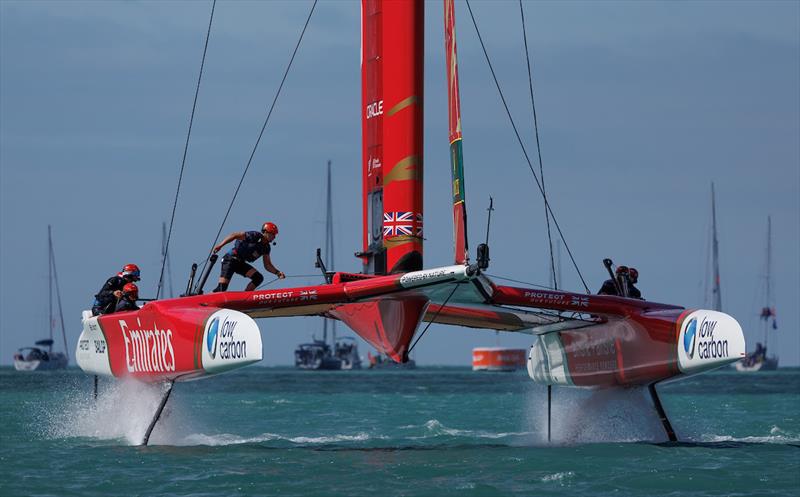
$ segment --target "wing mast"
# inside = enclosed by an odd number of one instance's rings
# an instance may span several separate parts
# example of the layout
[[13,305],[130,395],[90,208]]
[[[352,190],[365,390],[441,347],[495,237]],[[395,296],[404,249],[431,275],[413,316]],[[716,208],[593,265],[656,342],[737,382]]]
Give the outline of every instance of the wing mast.
[[401,2],[377,0],[362,0],[362,44],[361,48],[362,90],[362,181],[363,251],[357,254],[364,261],[364,272],[370,274],[398,273],[422,269],[423,240],[422,233],[423,199],[423,117],[424,2],[418,1]]
[[444,0],[445,45],[447,74],[450,157],[452,184],[453,219],[454,233],[454,261],[458,264],[468,263],[467,218],[465,199],[465,187],[463,165],[462,136],[458,71],[454,11],[454,0]]

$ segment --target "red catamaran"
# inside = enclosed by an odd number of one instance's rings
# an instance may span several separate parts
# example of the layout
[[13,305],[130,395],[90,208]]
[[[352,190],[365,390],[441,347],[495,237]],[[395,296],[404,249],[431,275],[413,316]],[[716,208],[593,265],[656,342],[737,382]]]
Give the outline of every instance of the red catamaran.
[[[724,313],[625,298],[500,285],[487,277],[488,247],[478,248],[478,263],[470,263],[466,223],[466,207],[453,0],[444,1],[455,253],[452,266],[423,269],[423,35],[424,3],[362,0],[361,11],[363,236],[360,273],[328,272],[326,284],[273,290],[216,293],[148,302],[138,311],[93,317],[86,311],[76,354],[79,366],[88,373],[170,384],[226,371],[261,361],[263,344],[254,318],[319,315],[340,320],[382,353],[401,363],[407,361],[410,342],[423,321],[467,327],[530,333],[534,339],[527,360],[530,378],[542,384],[590,387],[648,387],[670,440],[676,438],[657,397],[655,383],[720,367],[743,358],[746,347],[739,323]],[[144,438],[144,444],[169,394],[169,388]]]

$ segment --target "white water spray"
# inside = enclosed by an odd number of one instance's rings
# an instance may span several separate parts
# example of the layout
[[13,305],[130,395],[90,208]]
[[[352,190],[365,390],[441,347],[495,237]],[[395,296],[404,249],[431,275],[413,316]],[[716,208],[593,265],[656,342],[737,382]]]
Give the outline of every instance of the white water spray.
[[[132,380],[112,381],[102,388],[96,402],[88,391],[76,390],[67,402],[54,407],[53,411],[46,413],[45,428],[48,436],[55,438],[83,437],[104,440],[122,440],[131,445],[139,445],[160,401],[162,391],[160,385],[145,384]],[[150,438],[150,445],[174,445],[191,433],[188,421],[189,415],[184,411],[174,392],[167,405]]]
[[[552,420],[551,443],[560,445],[567,444],[620,442],[637,442],[641,441],[662,442],[667,440],[666,434],[645,388],[615,389],[598,390],[571,388],[554,388],[552,399]],[[530,414],[528,420],[531,431],[535,432],[534,444],[547,444],[547,391],[543,388],[531,391],[528,401]]]

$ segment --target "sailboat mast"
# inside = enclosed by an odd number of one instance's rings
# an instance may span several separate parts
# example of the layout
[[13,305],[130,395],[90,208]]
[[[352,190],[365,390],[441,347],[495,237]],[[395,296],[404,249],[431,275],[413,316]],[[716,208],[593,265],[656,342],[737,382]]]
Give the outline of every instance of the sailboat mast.
[[48,269],[48,307],[49,311],[48,316],[49,339],[53,340],[53,330],[54,326],[53,311],[53,290],[52,286],[53,278],[53,266],[51,229],[51,225],[48,225],[48,262],[49,260]]
[[[60,289],[52,240],[50,233],[50,228],[48,225],[49,251],[50,267],[52,271],[51,288],[54,283],[62,334],[64,352],[67,362],[69,361],[69,351],[68,351],[63,312],[63,308],[60,293]],[[54,320],[51,316],[51,321],[52,325],[51,330],[51,340],[52,338],[52,330],[55,326]]]
[[[332,192],[331,161],[327,160],[327,167],[326,205],[325,254],[325,262],[326,268],[330,271],[334,271],[334,244],[333,223],[332,200]],[[323,340],[327,343],[328,318],[324,318],[323,323]],[[333,343],[335,343],[336,337],[336,323],[335,320],[331,322],[332,338]]]
[[713,284],[712,290],[713,298],[713,310],[720,311],[722,310],[722,306],[720,282],[718,243],[716,218],[715,195],[714,185],[713,181],[711,185],[712,201],[712,250]]
[[[771,216],[768,216],[767,233],[767,244],[766,267],[766,308],[768,312],[768,316],[771,315],[774,321],[775,317],[772,313],[771,276]],[[766,349],[767,345],[769,332],[769,318],[767,317],[764,321],[764,346]]]

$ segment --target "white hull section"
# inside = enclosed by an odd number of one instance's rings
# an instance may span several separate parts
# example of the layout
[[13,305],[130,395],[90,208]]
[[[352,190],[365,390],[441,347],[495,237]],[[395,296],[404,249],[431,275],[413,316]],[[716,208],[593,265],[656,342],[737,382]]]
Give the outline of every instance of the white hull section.
[[745,344],[744,335],[739,324],[733,317],[721,312],[709,310],[697,310],[686,317],[680,332],[678,342],[678,365],[681,372],[685,375],[691,375],[728,365],[745,357]]
[[81,369],[87,373],[108,376],[112,376],[108,351],[108,346],[99,325],[97,316],[92,316],[90,311],[83,311],[83,330],[79,338],[77,347],[75,353],[76,362]]

